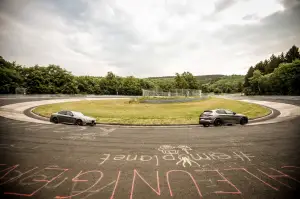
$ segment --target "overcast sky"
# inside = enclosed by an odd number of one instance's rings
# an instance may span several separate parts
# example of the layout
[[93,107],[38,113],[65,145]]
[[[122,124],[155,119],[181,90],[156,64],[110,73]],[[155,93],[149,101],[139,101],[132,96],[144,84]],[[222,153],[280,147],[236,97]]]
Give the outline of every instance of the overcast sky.
[[161,76],[173,75],[177,72],[189,71],[196,75],[219,74],[245,74],[250,66],[274,53],[286,52],[293,44],[300,46],[300,0],[0,0],[0,55],[6,59],[26,66],[56,64],[70,71],[75,75],[95,75],[102,76],[111,71],[121,76],[133,75],[138,77]]

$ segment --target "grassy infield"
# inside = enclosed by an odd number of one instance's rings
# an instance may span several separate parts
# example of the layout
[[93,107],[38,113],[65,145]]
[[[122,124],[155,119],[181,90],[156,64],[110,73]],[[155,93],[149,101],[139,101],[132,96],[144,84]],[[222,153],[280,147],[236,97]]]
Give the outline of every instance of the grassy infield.
[[86,115],[94,117],[101,123],[112,123],[135,124],[198,124],[198,120],[200,113],[207,109],[224,108],[232,110],[235,112],[244,114],[251,118],[263,116],[268,114],[270,110],[264,107],[254,104],[232,100],[216,98],[210,98],[194,102],[163,104],[129,103],[129,100],[122,99],[112,100],[98,100],[93,101],[87,100],[76,102],[72,102],[44,105],[36,108],[32,112],[48,117],[54,112],[61,110],[70,110],[79,111]]

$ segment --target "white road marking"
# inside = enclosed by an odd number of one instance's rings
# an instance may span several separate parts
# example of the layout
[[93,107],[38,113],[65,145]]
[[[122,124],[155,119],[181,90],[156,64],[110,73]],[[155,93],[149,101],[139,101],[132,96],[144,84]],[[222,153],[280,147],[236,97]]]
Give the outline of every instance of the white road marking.
[[99,136],[108,136],[108,134],[116,130],[115,128],[108,129],[100,127],[98,128],[102,130],[102,132],[100,132]]

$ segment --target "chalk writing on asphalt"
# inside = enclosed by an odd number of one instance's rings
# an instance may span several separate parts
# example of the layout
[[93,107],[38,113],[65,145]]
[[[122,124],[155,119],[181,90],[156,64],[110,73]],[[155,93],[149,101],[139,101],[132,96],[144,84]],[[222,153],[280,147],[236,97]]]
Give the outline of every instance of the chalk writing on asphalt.
[[102,154],[99,158],[99,166],[109,162],[114,161],[118,161],[131,162],[133,161],[142,163],[145,162],[149,162],[159,167],[161,163],[171,162],[173,161],[175,165],[183,167],[201,167],[202,164],[206,164],[208,162],[217,161],[238,160],[244,162],[251,162],[254,156],[248,153],[240,151],[234,151],[226,153],[216,152],[208,151],[210,152],[201,152],[193,150],[191,147],[183,145],[174,146],[168,145],[162,145],[157,148],[158,154],[154,155],[145,154],[141,155],[133,154]]
[[[297,179],[300,173],[300,166],[286,165],[279,167],[268,167],[252,166],[248,168],[241,166],[223,166],[219,168],[215,168],[209,163],[232,161],[238,160],[241,163],[250,163],[255,157],[248,152],[236,151],[222,152],[210,151],[204,152],[186,145],[178,144],[180,145],[162,145],[153,150],[153,154],[112,154],[108,153],[104,154],[100,154],[94,168],[88,169],[73,167],[73,169],[52,165],[41,167],[37,166],[25,167],[20,164],[0,164],[0,189],[4,191],[1,194],[8,197],[23,198],[40,198],[40,194],[49,198],[61,199],[76,198],[108,198],[112,199],[117,198],[140,198],[143,192],[139,192],[139,187],[143,187],[148,190],[149,198],[156,197],[180,196],[185,193],[196,198],[204,198],[212,194],[223,195],[236,195],[245,196],[257,186],[263,187],[262,190],[267,190],[278,192],[284,189],[289,189],[294,190],[300,183],[300,179]],[[123,165],[128,164],[130,169],[111,169],[113,165]],[[239,180],[234,180],[233,176],[238,176]],[[145,170],[143,164],[148,164]],[[210,168],[205,168],[207,164]],[[6,147],[15,147],[13,146],[3,146]]]
[[[77,132],[73,133],[73,132],[70,133],[66,136],[61,137],[62,140],[94,140],[98,138],[96,137],[104,137],[109,135],[109,133],[113,132],[115,130],[114,128],[108,129],[100,127],[98,127],[98,131],[92,132],[83,132],[85,131]],[[84,128],[83,130],[85,130]],[[99,130],[100,128],[100,132]]]
[[[122,198],[126,197],[130,199],[136,198],[140,198],[140,194],[145,192],[138,192],[138,187],[144,186],[149,198],[164,196],[175,196],[179,194],[185,193],[203,198],[211,194],[224,195],[243,195],[243,193],[248,193],[250,188],[253,189],[253,186],[261,186],[266,190],[278,192],[287,189],[296,189],[300,182],[295,176],[299,176],[300,170],[299,166],[286,165],[278,168],[274,168],[270,167],[266,168],[261,167],[257,168],[248,168],[242,167],[217,169],[195,169],[191,170],[173,169],[162,171],[158,169],[154,170],[143,170],[142,168],[136,169],[108,171],[103,168],[95,168],[91,170],[77,170],[51,165],[41,168],[36,166],[29,168],[25,168],[18,164],[14,165],[0,164],[0,187],[3,195],[28,198],[39,198],[39,194],[43,191],[43,196],[48,196],[48,198],[64,199],[71,198],[88,198],[92,196],[100,198],[104,196],[112,199],[118,196]],[[234,182],[232,176],[238,176],[244,180]],[[161,185],[166,181],[166,189],[161,189]],[[69,187],[72,189],[66,189],[63,187]],[[190,186],[182,186],[187,184]],[[125,185],[130,184],[130,186]]]

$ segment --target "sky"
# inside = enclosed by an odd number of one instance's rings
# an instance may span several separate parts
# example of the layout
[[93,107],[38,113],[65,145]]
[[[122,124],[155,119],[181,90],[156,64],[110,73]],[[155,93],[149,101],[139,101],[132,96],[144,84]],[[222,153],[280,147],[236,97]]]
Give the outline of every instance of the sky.
[[285,52],[293,45],[300,46],[300,0],[62,0],[0,0],[0,56],[9,61],[15,61],[19,64],[27,66],[57,64],[76,75],[104,76],[110,71],[120,76],[152,77],[157,76],[169,76],[188,71],[196,75],[221,74],[245,74],[251,65],[255,65],[258,61],[268,58],[272,53],[277,54]]

